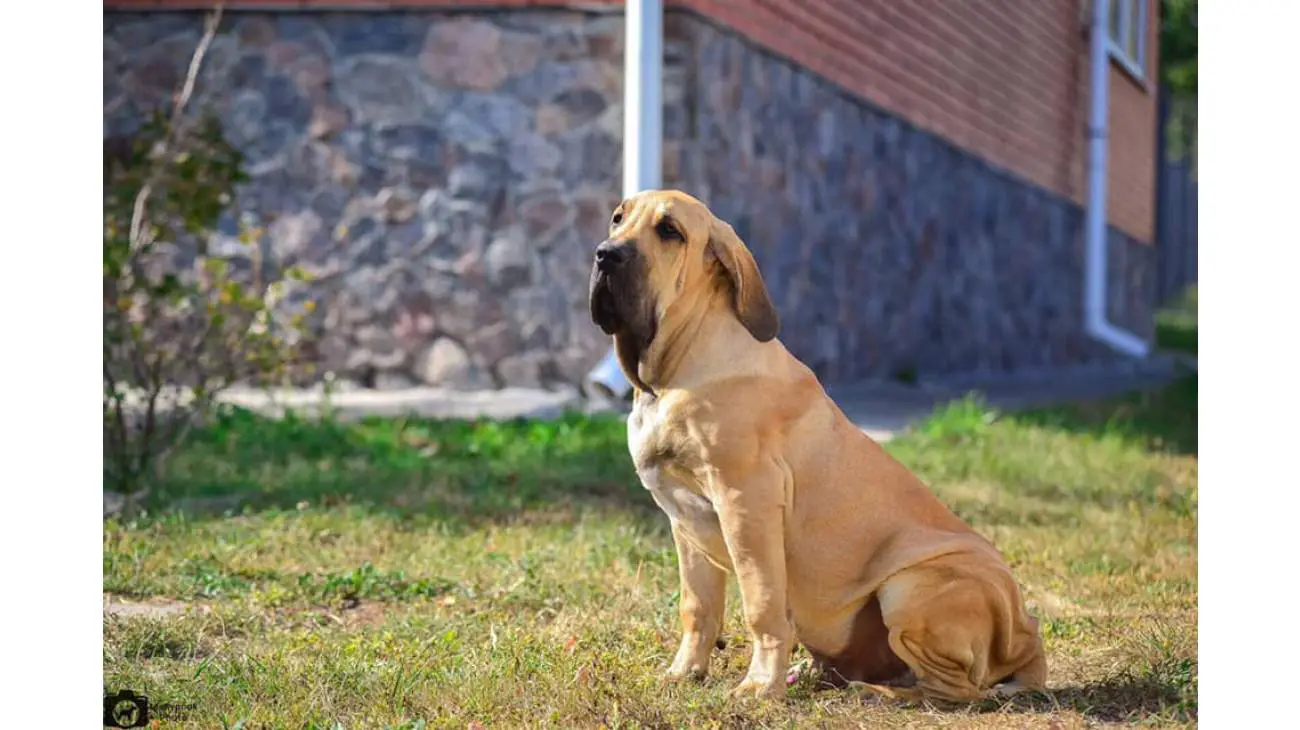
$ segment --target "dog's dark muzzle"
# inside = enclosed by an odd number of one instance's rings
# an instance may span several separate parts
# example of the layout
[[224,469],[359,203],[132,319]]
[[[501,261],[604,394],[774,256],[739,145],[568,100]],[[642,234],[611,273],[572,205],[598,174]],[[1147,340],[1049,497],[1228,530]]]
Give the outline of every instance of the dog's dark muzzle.
[[597,246],[590,280],[589,303],[592,321],[608,335],[616,334],[623,328],[628,297],[635,295],[636,283],[632,275],[633,263],[637,256],[634,242],[626,241],[606,240]]

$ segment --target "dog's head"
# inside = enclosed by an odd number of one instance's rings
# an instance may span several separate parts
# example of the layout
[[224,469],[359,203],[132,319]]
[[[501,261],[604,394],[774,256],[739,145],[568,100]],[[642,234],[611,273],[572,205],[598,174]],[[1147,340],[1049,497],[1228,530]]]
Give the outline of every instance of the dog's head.
[[753,256],[729,224],[719,219],[700,201],[680,191],[644,191],[619,203],[611,215],[608,238],[596,247],[590,283],[590,307],[592,319],[606,334],[619,336],[621,346],[643,351],[654,338],[662,319],[679,300],[702,298],[724,302],[753,337],[763,343],[776,337],[780,324]]

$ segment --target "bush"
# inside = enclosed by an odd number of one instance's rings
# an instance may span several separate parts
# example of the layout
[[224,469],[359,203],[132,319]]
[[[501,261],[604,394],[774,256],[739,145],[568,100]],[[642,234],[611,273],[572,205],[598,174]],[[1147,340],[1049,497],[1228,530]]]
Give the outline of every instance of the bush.
[[242,224],[238,239],[241,256],[221,256],[208,250],[220,218],[231,206],[236,186],[245,179],[241,153],[225,140],[218,117],[208,111],[188,115],[184,109],[206,45],[216,27],[211,18],[172,113],[155,112],[132,140],[105,142],[104,239],[103,258],[105,487],[137,497],[157,478],[168,454],[183,439],[193,423],[208,412],[221,392],[238,382],[266,382],[280,376],[293,361],[299,344],[304,315],[273,317],[289,280],[303,278],[294,268],[268,274],[271,267],[263,265],[258,229]]

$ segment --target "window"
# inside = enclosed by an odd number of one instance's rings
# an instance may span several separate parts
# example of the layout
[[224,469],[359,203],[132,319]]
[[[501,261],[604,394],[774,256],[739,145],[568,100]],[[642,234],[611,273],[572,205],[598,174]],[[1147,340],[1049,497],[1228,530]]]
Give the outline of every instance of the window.
[[1148,4],[1149,0],[1110,0],[1108,27],[1108,43],[1110,56],[1130,73],[1140,80],[1145,81]]

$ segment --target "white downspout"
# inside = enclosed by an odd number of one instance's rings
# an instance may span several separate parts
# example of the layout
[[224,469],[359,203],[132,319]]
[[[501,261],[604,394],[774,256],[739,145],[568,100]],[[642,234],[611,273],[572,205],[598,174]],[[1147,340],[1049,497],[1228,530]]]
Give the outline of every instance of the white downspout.
[[1128,356],[1142,358],[1148,354],[1149,346],[1143,339],[1110,323],[1106,316],[1107,221],[1106,200],[1107,188],[1109,58],[1107,32],[1110,0],[1094,0],[1090,36],[1090,103],[1088,148],[1088,187],[1085,224],[1085,241],[1086,253],[1084,277],[1085,298],[1084,305],[1085,332]]
[[[663,15],[662,0],[627,0],[625,11],[625,43],[623,165],[622,196],[627,197],[643,190],[660,188],[661,184],[662,158],[662,25]],[[620,368],[612,347],[586,378],[586,386],[620,398],[625,396],[631,387]]]

